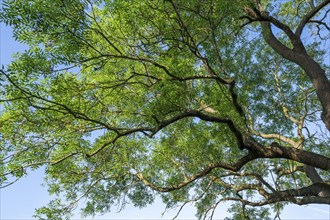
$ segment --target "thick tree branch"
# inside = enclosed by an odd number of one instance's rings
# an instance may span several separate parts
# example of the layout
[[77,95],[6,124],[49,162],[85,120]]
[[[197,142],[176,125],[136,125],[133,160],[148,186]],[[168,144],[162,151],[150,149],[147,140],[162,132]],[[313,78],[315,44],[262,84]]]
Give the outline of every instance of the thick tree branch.
[[305,170],[306,174],[308,177],[309,178],[310,178],[313,183],[323,182],[322,178],[321,177],[318,173],[315,168],[309,165],[305,165]]
[[330,170],[330,158],[325,156],[299,149],[292,148],[282,146],[277,143],[273,142],[271,146],[267,147],[262,145],[255,141],[251,139],[247,139],[245,142],[247,150],[248,149],[259,158],[279,158],[288,159],[292,160],[318,168],[325,170]]
[[[318,196],[328,198],[329,202],[328,200],[327,204],[330,204],[330,184],[326,183],[315,183],[307,187],[305,187],[298,189],[291,189],[277,192],[272,194],[268,199],[268,200],[273,201],[271,200],[280,201],[287,198],[311,196]],[[328,195],[320,195],[321,192],[327,192]]]

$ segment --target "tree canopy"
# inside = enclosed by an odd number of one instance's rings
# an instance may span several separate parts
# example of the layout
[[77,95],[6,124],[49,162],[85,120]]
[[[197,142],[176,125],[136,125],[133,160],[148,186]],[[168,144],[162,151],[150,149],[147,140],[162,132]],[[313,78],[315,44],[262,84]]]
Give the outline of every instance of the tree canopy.
[[214,210],[224,202],[231,202],[232,219],[266,219],[272,209],[278,217],[285,204],[330,204],[330,158],[329,141],[330,119],[329,46],[330,29],[329,24],[330,0],[296,0],[280,1],[258,0],[191,0],[187,1],[165,0],[14,0],[3,1],[0,21],[13,27],[15,39],[29,46],[28,50],[17,54],[14,61],[1,69],[0,156],[0,185],[6,187],[37,168],[46,167],[45,180],[51,193],[58,197],[35,212],[39,218],[60,219],[69,217],[76,204],[84,198],[82,210],[84,216],[109,212],[113,206],[124,207],[129,202],[140,208],[150,204],[159,196],[169,209],[176,207],[179,213],[186,204],[194,204],[197,211],[196,216],[201,219],[213,217]]

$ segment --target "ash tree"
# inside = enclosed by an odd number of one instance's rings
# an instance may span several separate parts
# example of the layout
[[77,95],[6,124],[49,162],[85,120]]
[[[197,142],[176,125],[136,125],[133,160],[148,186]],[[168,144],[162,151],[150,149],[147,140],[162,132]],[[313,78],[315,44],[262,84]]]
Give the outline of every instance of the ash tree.
[[0,20],[13,28],[15,39],[29,46],[28,50],[15,55],[16,59],[9,65],[1,68],[0,159],[1,187],[6,187],[34,170],[43,167],[49,192],[57,197],[47,205],[35,211],[38,218],[58,219],[67,218],[78,203],[82,203],[82,216],[88,216],[123,208],[129,203],[141,208],[153,203],[156,197],[160,197],[168,209],[176,208],[179,214],[186,204],[194,204],[198,219],[212,218],[216,209],[227,201],[231,204],[232,219],[266,219],[272,212],[276,219],[286,204],[330,204],[330,153],[329,149],[330,103],[329,64],[330,0],[296,0],[280,1],[258,0],[205,0],[201,1],[149,0],[144,1],[136,0],[8,0],[3,2]]

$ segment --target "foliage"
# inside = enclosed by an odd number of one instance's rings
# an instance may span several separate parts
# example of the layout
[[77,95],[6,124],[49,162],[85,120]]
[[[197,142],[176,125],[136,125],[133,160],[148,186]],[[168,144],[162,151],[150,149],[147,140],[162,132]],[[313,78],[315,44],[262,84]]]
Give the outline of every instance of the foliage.
[[189,203],[195,204],[198,218],[212,217],[217,206],[224,202],[233,201],[233,219],[267,219],[271,207],[278,215],[285,202],[298,204],[329,203],[329,133],[319,120],[321,111],[323,121],[327,127],[328,102],[329,96],[324,88],[330,88],[326,76],[329,72],[325,41],[329,36],[329,28],[324,21],[328,17],[329,1],[254,1],[244,0],[166,1],[34,0],[7,0],[3,4],[0,20],[13,27],[15,39],[30,46],[26,52],[16,54],[16,59],[1,71],[1,112],[0,116],[1,166],[0,172],[2,188],[12,183],[32,170],[45,167],[49,192],[66,201],[55,200],[36,212],[37,217],[53,219],[69,218],[71,211],[81,199],[87,199],[82,211],[85,216],[108,212],[115,206],[124,207],[128,202],[142,208],[154,202],[155,196],[160,196],[168,208],[181,207]]

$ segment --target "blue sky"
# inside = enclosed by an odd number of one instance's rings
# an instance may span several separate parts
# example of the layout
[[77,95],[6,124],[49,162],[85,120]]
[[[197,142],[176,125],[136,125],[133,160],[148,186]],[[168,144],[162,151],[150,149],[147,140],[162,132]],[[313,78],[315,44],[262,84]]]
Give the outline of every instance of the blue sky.
[[[6,220],[31,219],[35,209],[44,205],[50,200],[46,187],[41,186],[43,179],[43,170],[41,169],[32,173],[15,184],[0,190],[0,220]],[[116,209],[114,207],[114,212],[103,216],[95,216],[95,219],[168,219],[176,215],[174,212],[169,213],[163,216],[161,215],[164,210],[164,205],[158,201],[154,205],[141,210],[128,205],[121,213],[116,213]],[[281,216],[281,219],[314,219],[330,219],[330,206],[324,205],[314,205],[304,206],[288,205]],[[11,55],[15,52],[24,50],[26,47],[14,41],[12,37],[12,30],[8,27],[4,26],[4,24],[0,24],[0,64],[7,65],[11,59]],[[191,206],[187,206],[179,217],[178,219],[194,219],[194,208]],[[225,212],[228,205],[224,205],[220,206],[215,215],[215,219],[222,219],[231,215]],[[80,215],[76,214],[73,219],[80,219]]]

